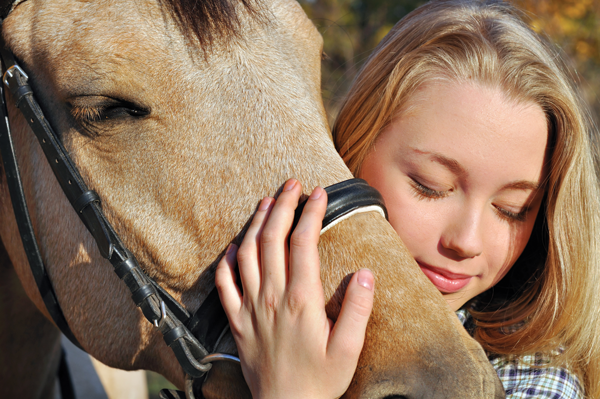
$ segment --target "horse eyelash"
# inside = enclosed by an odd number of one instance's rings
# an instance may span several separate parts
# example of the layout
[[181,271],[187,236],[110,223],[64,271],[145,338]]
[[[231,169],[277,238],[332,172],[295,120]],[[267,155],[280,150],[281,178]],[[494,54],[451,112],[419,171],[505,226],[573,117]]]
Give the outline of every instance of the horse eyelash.
[[93,122],[101,120],[102,116],[102,110],[96,107],[73,107],[71,111],[72,114],[75,119],[82,122]]

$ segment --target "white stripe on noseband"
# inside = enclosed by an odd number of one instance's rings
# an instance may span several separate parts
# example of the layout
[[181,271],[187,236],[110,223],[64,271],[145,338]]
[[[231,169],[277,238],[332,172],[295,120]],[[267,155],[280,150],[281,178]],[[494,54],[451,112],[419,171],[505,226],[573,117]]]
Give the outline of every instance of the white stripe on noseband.
[[328,225],[323,228],[320,233],[321,235],[335,225],[344,220],[356,214],[375,211],[385,218],[385,213],[382,208],[378,205],[372,205],[364,207],[358,208],[350,212],[335,220]]
[[26,0],[17,0],[15,1],[14,1],[9,12],[9,14],[21,3],[25,1]]

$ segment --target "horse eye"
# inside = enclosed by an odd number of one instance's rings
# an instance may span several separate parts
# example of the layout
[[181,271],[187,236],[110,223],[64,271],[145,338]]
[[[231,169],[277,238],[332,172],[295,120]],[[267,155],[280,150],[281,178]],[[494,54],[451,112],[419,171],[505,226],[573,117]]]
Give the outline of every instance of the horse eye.
[[104,120],[115,119],[125,117],[142,117],[148,115],[149,111],[137,108],[130,106],[117,106],[104,108],[99,110],[100,117],[97,121]]
[[131,102],[110,98],[101,98],[95,96],[85,97],[79,101],[73,101],[71,104],[71,113],[76,120],[82,123],[93,123],[130,117],[138,118],[146,116],[150,113],[150,111]]

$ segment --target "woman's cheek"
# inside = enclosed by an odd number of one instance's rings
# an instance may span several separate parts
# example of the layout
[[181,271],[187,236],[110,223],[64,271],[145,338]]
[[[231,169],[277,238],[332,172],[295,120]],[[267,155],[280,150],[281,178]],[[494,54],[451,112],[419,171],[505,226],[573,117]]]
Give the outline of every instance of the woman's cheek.
[[413,195],[401,197],[395,204],[392,210],[388,207],[388,211],[390,218],[390,222],[406,246],[413,257],[424,255],[424,252],[437,252],[437,243],[439,240],[439,227],[444,216],[440,209],[440,205],[434,204],[434,201],[420,200]]
[[496,216],[496,221],[492,220],[486,225],[484,255],[487,259],[488,271],[489,275],[487,281],[488,285],[482,292],[494,285],[502,279],[514,264],[522,252],[529,236],[525,230],[511,222],[500,220]]

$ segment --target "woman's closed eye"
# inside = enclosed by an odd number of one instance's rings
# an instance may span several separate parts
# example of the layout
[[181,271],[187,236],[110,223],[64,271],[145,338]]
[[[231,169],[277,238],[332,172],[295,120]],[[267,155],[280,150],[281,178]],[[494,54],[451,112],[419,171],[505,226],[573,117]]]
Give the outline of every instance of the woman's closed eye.
[[[453,190],[452,189],[444,190],[437,190],[429,187],[412,176],[410,182],[416,196],[421,199],[432,200],[444,198],[450,195]],[[494,207],[498,216],[503,220],[510,222],[516,222],[514,221],[522,222],[526,220],[528,213],[531,209],[529,205],[523,207],[517,211],[504,206],[493,204]]]
[[430,199],[430,200],[443,198],[448,196],[452,191],[452,189],[446,190],[436,190],[429,187],[415,179],[416,178],[411,177],[410,180],[411,185],[414,190],[415,194],[420,198],[425,199]]
[[522,222],[526,220],[527,215],[530,210],[530,206],[525,206],[519,212],[509,210],[498,205],[494,205],[498,215],[502,219],[510,222],[513,221],[517,221]]

